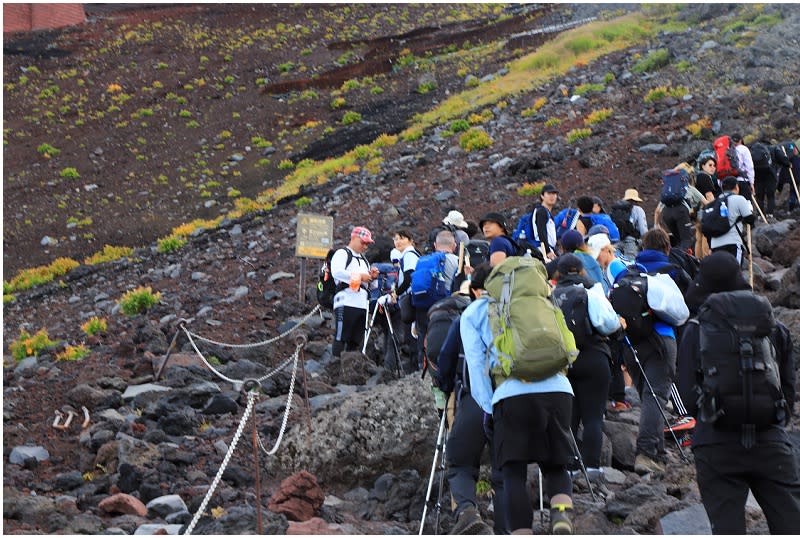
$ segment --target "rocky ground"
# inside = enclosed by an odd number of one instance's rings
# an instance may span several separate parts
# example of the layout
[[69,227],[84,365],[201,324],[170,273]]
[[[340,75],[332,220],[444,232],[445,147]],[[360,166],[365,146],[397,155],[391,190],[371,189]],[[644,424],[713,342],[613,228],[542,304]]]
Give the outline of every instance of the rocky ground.
[[[193,333],[225,343],[262,343],[290,329],[315,305],[297,289],[301,265],[294,256],[297,207],[288,203],[195,233],[185,248],[163,255],[152,242],[179,222],[218,214],[219,206],[206,206],[193,190],[180,184],[181,193],[153,196],[160,187],[129,186],[128,203],[107,211],[85,210],[95,218],[94,237],[121,229],[137,248],[132,258],[95,266],[83,265],[56,282],[19,293],[4,308],[4,533],[131,533],[163,526],[172,534],[191,523],[227,453],[249,401],[230,380],[258,379],[294,356],[294,335],[260,347],[228,348],[197,342],[223,378],[203,366],[183,333],[165,366],[163,360],[182,319]],[[547,179],[559,185],[564,200],[587,192],[616,200],[630,186],[640,190],[650,215],[655,205],[658,171],[695,156],[717,133],[739,131],[747,135],[797,139],[798,118],[797,49],[798,16],[789,14],[768,31],[746,25],[734,35],[724,28],[751,7],[686,6],[677,19],[693,21],[688,30],[658,33],[648,45],[614,53],[495,108],[485,128],[495,141],[490,149],[466,153],[439,129],[387,149],[380,173],[358,172],[303,192],[313,201],[303,210],[335,216],[335,237],[344,239],[353,224],[367,224],[381,240],[373,255],[386,254],[393,229],[408,226],[421,236],[454,206],[475,222],[487,209],[505,211],[514,222],[532,202],[516,192],[521,183]],[[257,489],[250,421],[194,533],[256,533],[255,504],[261,502],[265,532],[398,534],[417,532],[438,423],[425,382],[412,375],[399,380],[379,366],[381,355],[370,345],[369,360],[350,355],[342,366],[330,359],[330,318],[313,315],[305,323],[304,367],[293,384],[291,364],[263,382],[263,390],[254,406],[256,432],[268,451],[281,439],[276,455],[260,454]],[[14,90],[6,89],[4,106],[9,142],[4,151],[4,273],[51,260],[56,255],[85,256],[94,248],[92,242],[36,227],[60,209],[57,202],[38,212],[43,197],[71,204],[91,198],[64,189],[64,180],[29,181],[45,168],[49,177],[72,162],[64,157],[84,153],[88,169],[102,178],[100,198],[126,195],[108,177],[125,142],[114,130],[103,132],[104,142],[90,141],[91,129],[73,130],[59,158],[36,162],[36,142],[11,143],[17,131],[47,132],[48,126],[22,127],[12,114]],[[576,484],[577,531],[585,534],[652,533],[689,521],[682,533],[703,529],[692,465],[682,463],[673,447],[666,476],[638,476],[632,472],[632,443],[639,413],[636,409],[607,420],[605,457],[612,496],[594,503],[581,483]],[[776,210],[779,223],[755,228],[755,280],[800,344],[800,261],[795,216]],[[78,44],[135,30],[141,17],[177,26],[186,18],[197,28],[212,28],[208,21],[238,20],[232,6],[209,10],[184,7],[166,14],[104,15],[97,36],[85,29],[70,33]],[[53,349],[15,363],[7,348],[23,329],[33,332],[45,327],[59,344]],[[124,317],[115,301],[126,291],[142,284],[162,293],[161,301],[144,316]],[[103,60],[114,73],[141,47],[163,56],[170,67],[184,61],[170,52],[172,42],[137,44],[135,34],[118,46],[121,57]],[[613,119],[594,126],[592,137],[569,145],[563,136],[591,111],[612,107]],[[221,122],[187,138],[208,162],[225,163],[234,146],[215,151],[202,146],[226,128]],[[637,60],[660,47],[670,50],[671,64],[650,74],[631,71]],[[689,96],[647,104],[642,97],[649,89],[670,84],[690,88]],[[56,353],[83,340],[93,352],[80,362],[55,361]],[[108,319],[108,333],[87,340],[79,325],[94,315]],[[319,137],[297,135],[271,158],[272,166]],[[452,92],[464,84],[454,68],[437,68],[438,88]],[[197,77],[187,60],[187,77],[162,68],[158,79],[175,86]],[[502,65],[517,51],[497,54],[480,76],[501,76]],[[404,91],[411,111],[424,110],[445,94],[410,99],[408,85]],[[52,427],[55,411],[79,413],[66,430]],[[696,139],[684,128],[704,116],[713,124]],[[603,91],[575,96],[578,85],[601,82],[613,74]],[[751,533],[767,532],[759,509],[749,508]],[[149,146],[138,161],[128,147],[129,163],[162,163]],[[559,22],[588,15],[583,5],[558,16]],[[297,21],[306,11],[287,6],[280,20]],[[295,388],[285,434],[280,437],[290,386]],[[218,106],[210,77],[202,105]],[[548,101],[534,116],[521,115],[541,96]],[[10,65],[29,64],[5,52],[4,78]],[[141,220],[139,215],[170,215],[169,223]],[[245,134],[234,147],[240,152],[260,127]],[[264,178],[252,168],[253,191],[261,190]],[[93,82],[99,96],[116,76]],[[207,118],[228,117],[235,109],[223,107]],[[40,247],[41,233],[59,240],[57,244]],[[173,197],[179,201],[166,208],[150,205]],[[158,146],[179,144],[177,136],[159,141]],[[261,64],[251,59],[241,67],[253,71]],[[527,13],[523,19],[534,28],[536,18]],[[778,5],[765,8],[765,15],[777,14]],[[130,170],[139,178],[153,169]],[[91,415],[84,429],[83,406]],[[443,531],[453,523],[445,512]],[[480,507],[490,517],[488,498]],[[296,72],[286,82],[305,78]]]

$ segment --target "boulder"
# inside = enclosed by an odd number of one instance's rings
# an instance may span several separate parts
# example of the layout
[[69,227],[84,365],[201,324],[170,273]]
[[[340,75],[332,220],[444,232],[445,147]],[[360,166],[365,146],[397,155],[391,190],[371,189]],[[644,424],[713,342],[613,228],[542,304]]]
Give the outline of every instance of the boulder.
[[104,512],[110,514],[124,514],[135,515],[143,517],[147,515],[148,510],[142,502],[137,498],[125,493],[118,493],[103,500],[98,504],[98,508]]
[[315,515],[324,502],[325,497],[314,476],[309,472],[302,470],[283,480],[278,490],[269,500],[268,509],[274,512],[283,514],[291,521],[308,521]]

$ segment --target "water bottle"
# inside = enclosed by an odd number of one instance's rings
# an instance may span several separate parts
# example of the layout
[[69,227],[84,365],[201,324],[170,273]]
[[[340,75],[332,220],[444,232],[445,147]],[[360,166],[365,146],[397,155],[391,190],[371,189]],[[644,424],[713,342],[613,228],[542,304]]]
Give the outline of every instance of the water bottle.
[[520,242],[525,241],[527,237],[524,229],[523,228],[520,232],[519,239]]
[[726,204],[724,200],[720,206],[720,215],[727,218],[728,216],[728,209]]

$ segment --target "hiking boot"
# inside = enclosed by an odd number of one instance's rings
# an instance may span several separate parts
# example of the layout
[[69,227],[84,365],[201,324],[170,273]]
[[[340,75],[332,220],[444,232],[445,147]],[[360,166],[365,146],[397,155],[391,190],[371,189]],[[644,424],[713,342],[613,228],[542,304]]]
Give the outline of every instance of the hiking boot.
[[637,474],[646,474],[651,472],[656,473],[665,473],[665,466],[646,455],[641,453],[636,455],[634,469]]
[[494,534],[492,528],[482,520],[476,508],[471,506],[462,511],[459,515],[455,524],[450,533],[452,535],[489,535]]
[[611,412],[618,412],[630,410],[632,406],[630,402],[624,401],[612,401],[608,403],[607,410]]
[[573,528],[571,520],[572,506],[563,504],[554,504],[550,509],[550,526],[551,534],[558,535],[569,535],[573,534]]

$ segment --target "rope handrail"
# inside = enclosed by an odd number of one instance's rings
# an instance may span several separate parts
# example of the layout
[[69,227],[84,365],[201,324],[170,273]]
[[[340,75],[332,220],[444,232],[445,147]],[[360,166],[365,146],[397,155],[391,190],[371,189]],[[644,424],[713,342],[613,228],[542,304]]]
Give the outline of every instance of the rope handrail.
[[317,312],[322,308],[319,304],[296,324],[291,328],[285,332],[265,341],[248,344],[232,344],[221,342],[206,338],[191,332],[182,324],[181,326],[187,334],[193,336],[198,340],[211,344],[224,347],[239,349],[244,349],[258,347],[271,344],[290,334],[301,326]]
[[272,449],[267,451],[263,444],[260,434],[257,437],[258,443],[262,451],[271,456],[276,453],[281,443],[287,424],[293,397],[298,366],[299,352],[302,346],[298,345],[297,349],[293,358],[294,362],[288,394],[287,401],[278,437]]

